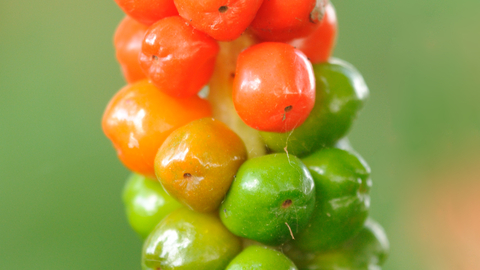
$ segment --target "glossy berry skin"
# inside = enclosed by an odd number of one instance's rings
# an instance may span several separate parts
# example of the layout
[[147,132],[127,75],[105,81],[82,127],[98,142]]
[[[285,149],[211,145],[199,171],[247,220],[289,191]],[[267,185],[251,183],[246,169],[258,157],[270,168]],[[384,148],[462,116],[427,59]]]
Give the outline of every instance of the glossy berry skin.
[[285,246],[283,250],[297,265],[300,270],[320,269],[331,270],[342,270],[346,269],[365,270],[372,270],[380,269],[388,256],[389,250],[389,242],[383,228],[375,221],[370,219],[366,221],[364,226],[358,234],[343,244],[339,248],[327,252],[313,253],[307,253],[290,246]]
[[300,156],[305,156],[321,148],[333,146],[338,140],[346,135],[350,129],[360,110],[363,106],[368,96],[368,89],[362,76],[354,67],[347,63],[333,58],[329,63],[313,65],[316,81],[316,87],[317,97],[315,105],[309,116],[303,124],[290,133],[273,133],[261,132],[261,136],[268,147],[275,152],[284,152],[286,146],[288,153]]
[[122,88],[110,101],[104,113],[102,121],[102,127],[105,134],[112,142],[122,163],[131,170],[140,174],[155,178],[154,167],[154,160],[158,149],[169,134],[174,130],[194,120],[211,116],[211,109],[208,102],[197,97],[179,100],[166,95],[152,84],[145,80]]
[[333,52],[336,43],[338,28],[336,13],[333,6],[330,2],[326,7],[324,16],[320,23],[319,27],[312,33],[306,37],[295,39],[289,42],[289,44],[302,51],[308,58],[312,64],[327,62]]
[[324,13],[325,4],[324,1],[312,0],[264,0],[264,1],[250,27],[251,31],[260,39],[266,41],[288,41],[293,39],[307,36],[312,33],[319,25]]
[[217,54],[219,50],[219,46],[215,40],[203,33],[195,29],[179,16],[175,16],[160,20],[149,28],[145,35],[139,59],[141,68],[152,82],[163,92],[175,97],[184,98],[190,97],[196,95],[209,80],[213,72]]
[[272,249],[264,247],[258,246],[250,246],[244,250],[232,260],[225,270],[252,270],[256,269],[269,270],[298,270],[294,263],[286,256],[282,253]]
[[305,230],[300,233],[293,244],[303,251],[323,251],[335,248],[356,234],[361,230],[368,215],[370,204],[370,200],[369,193],[372,182],[370,178],[370,169],[362,158],[347,151],[335,148],[321,150],[303,159],[302,160],[310,171],[315,182],[316,196],[315,208],[308,225]]
[[229,188],[239,167],[247,158],[247,151],[241,138],[220,121],[209,118],[204,118],[190,123],[172,132],[160,148],[155,158],[155,170],[158,179],[169,194],[192,209],[201,212],[209,212],[217,210]]
[[219,210],[221,220],[230,231],[236,235],[254,240],[264,244],[273,246],[282,244],[292,239],[292,233],[295,238],[306,226],[311,216],[315,202],[315,193],[313,181],[308,170],[302,162],[293,155],[279,154],[273,154],[247,160],[240,168],[232,185]]
[[127,16],[126,15],[117,28],[114,37],[114,45],[116,52],[116,57],[121,67],[122,72],[126,80],[130,84],[147,78],[140,66],[139,57],[143,40],[148,27]]
[[124,188],[123,195],[123,201],[125,206],[127,217],[131,226],[134,230],[141,238],[145,239],[157,224],[166,216],[173,211],[183,206],[166,193],[160,183],[154,179],[150,179],[138,174],[132,174],[129,178]]
[[239,37],[251,23],[264,0],[208,0],[204,1],[192,0],[174,0],[176,6],[181,17],[190,22],[193,27],[209,35],[215,39],[221,41],[230,41]]
[[223,270],[228,264],[241,250],[241,241],[224,227],[216,215],[198,213],[185,208],[181,208],[173,212],[160,222],[144,243],[142,255],[142,265],[143,269],[155,269],[170,270],[174,269],[187,270]]
[[172,0],[114,0],[126,14],[141,23],[146,25],[150,25],[161,19],[171,16],[178,15],[178,13]]
[[315,103],[315,81],[311,64],[307,59],[304,54],[287,44],[270,42],[266,42],[252,46],[241,53],[238,58],[233,86],[232,96],[235,108],[239,116],[247,125],[258,130],[274,132],[287,132],[301,125],[308,116]]

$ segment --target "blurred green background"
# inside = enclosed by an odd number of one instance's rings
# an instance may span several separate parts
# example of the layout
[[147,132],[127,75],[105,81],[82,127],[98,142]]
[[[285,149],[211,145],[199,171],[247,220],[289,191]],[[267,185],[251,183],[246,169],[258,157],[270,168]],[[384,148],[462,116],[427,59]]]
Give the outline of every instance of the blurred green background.
[[[139,269],[141,242],[127,225],[120,196],[124,182],[128,174],[117,159],[109,141],[103,136],[100,125],[101,116],[109,99],[124,83],[114,56],[112,36],[116,26],[123,16],[114,1],[2,0],[0,5],[0,264],[2,269]],[[406,207],[423,187],[427,197],[429,186],[437,183],[418,176],[447,168],[460,160],[477,160],[480,147],[480,68],[480,0],[440,1],[436,0],[368,1],[334,0],[339,19],[340,35],[335,55],[352,63],[362,72],[371,90],[371,97],[350,135],[351,142],[369,163],[373,171],[372,216],[384,225],[392,244],[391,256],[383,269],[435,269],[424,254],[429,248],[415,232],[415,207]]]

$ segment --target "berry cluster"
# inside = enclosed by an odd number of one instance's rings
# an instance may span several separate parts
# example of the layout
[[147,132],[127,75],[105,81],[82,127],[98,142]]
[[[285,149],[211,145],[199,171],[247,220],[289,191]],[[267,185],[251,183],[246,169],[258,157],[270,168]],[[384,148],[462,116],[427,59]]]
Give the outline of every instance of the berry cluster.
[[116,55],[128,84],[113,97],[105,111],[102,123],[104,133],[112,142],[121,161],[134,172],[127,182],[123,196],[129,221],[133,229],[145,240],[142,255],[142,269],[229,269],[378,269],[385,260],[388,249],[388,241],[380,225],[368,218],[370,203],[369,192],[372,184],[369,166],[351,147],[345,137],[368,95],[368,89],[360,73],[348,63],[330,57],[335,44],[337,29],[336,12],[329,0],[115,0],[127,15],[117,28],[114,39]]

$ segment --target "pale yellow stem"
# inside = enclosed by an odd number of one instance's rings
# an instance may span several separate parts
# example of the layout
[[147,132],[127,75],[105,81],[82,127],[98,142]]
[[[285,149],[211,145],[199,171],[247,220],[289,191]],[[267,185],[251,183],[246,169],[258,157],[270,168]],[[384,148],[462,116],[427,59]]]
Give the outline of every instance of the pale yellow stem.
[[249,158],[264,155],[266,152],[265,146],[257,130],[249,127],[240,119],[234,107],[232,99],[232,86],[235,73],[237,58],[240,52],[254,43],[253,39],[247,35],[243,35],[235,41],[229,42],[220,42],[221,49],[217,58],[215,70],[209,85],[210,89],[208,100],[211,102],[213,110],[213,117],[225,123],[241,137],[247,148]]

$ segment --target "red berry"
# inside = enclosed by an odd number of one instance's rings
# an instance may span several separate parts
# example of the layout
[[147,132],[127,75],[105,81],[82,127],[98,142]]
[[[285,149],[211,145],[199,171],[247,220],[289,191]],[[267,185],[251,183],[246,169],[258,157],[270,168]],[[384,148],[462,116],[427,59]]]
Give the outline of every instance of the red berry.
[[161,19],[171,16],[178,15],[178,13],[172,0],[115,0],[116,2],[125,13],[139,22],[146,25],[150,25]]
[[313,0],[265,0],[259,10],[255,18],[252,22],[250,28],[254,34],[264,41],[288,41],[295,38],[304,37],[312,33],[318,27],[323,15],[325,6],[325,1]]
[[143,39],[148,27],[127,16],[126,15],[117,28],[114,37],[114,44],[116,51],[116,57],[121,66],[122,71],[125,78],[128,83],[132,83],[147,78],[142,70],[138,59]]
[[325,15],[321,22],[319,27],[313,33],[307,37],[293,40],[289,44],[302,51],[309,59],[313,64],[323,62],[327,62],[331,55],[335,46],[337,34],[337,19],[335,10],[332,4],[328,4],[326,8]]
[[209,80],[213,72],[216,58],[219,50],[219,46],[215,40],[203,33],[195,29],[187,22],[179,16],[175,16],[160,20],[149,28],[145,36],[142,46],[142,51],[140,54],[140,65],[152,83],[156,85],[160,90],[169,95],[182,98],[190,97],[196,95]]
[[176,6],[181,17],[190,22],[193,27],[209,35],[217,40],[228,41],[238,38],[242,34],[252,21],[261,5],[264,0],[206,0],[202,1],[194,0],[174,0]]
[[238,114],[246,124],[258,130],[274,132],[287,132],[301,125],[308,116],[314,105],[315,99],[315,82],[312,65],[303,53],[290,45],[282,43],[265,42],[255,45],[242,52],[238,58],[235,78],[233,84],[233,101]]

